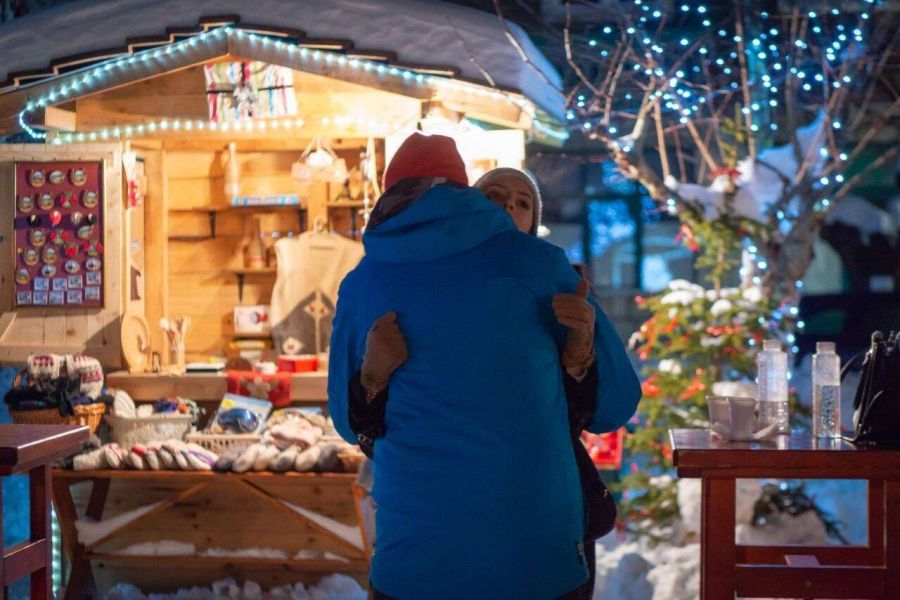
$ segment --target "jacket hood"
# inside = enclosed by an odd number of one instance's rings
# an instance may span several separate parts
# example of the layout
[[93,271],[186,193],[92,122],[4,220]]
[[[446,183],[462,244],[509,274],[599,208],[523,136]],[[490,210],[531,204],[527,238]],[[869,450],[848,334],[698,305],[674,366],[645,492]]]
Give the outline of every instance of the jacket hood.
[[363,242],[367,257],[376,261],[396,263],[414,263],[431,261],[463,253],[483,243],[499,233],[516,229],[512,220],[505,211],[488,200],[479,190],[445,185],[438,185],[429,189],[406,209],[363,234]]

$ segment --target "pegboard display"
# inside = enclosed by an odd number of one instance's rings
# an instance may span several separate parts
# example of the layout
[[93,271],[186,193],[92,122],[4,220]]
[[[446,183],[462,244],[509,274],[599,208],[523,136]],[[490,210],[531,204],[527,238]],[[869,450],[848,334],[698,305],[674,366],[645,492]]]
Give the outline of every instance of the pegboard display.
[[62,306],[103,307],[104,254],[103,241],[103,166],[101,162],[18,162],[15,168],[15,306]]

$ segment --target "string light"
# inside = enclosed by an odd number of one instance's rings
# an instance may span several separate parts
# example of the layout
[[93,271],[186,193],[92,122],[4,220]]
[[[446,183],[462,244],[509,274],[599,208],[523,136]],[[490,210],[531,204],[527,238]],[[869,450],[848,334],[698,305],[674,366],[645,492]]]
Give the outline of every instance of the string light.
[[[342,66],[402,79],[408,83],[413,83],[469,93],[511,103],[524,111],[528,116],[535,117],[536,109],[531,101],[516,95],[436,75],[423,73],[362,59],[349,59],[344,55],[317,49],[313,50],[229,26],[212,29],[185,40],[171,44],[164,49],[138,51],[126,57],[114,58],[89,68],[80,74],[70,75],[72,83],[63,83],[46,91],[42,96],[29,100],[18,115],[19,126],[32,138],[38,140],[47,139],[47,133],[30,126],[27,118],[28,114],[38,109],[46,107],[76,91],[86,93],[97,92],[105,87],[104,80],[112,69],[146,69],[146,63],[153,60],[164,63],[167,57],[184,52],[202,42],[233,36],[266,46],[274,45],[277,50],[304,60],[335,62]],[[105,129],[98,132],[75,132],[72,136],[85,135],[85,139],[123,137],[121,130],[116,137],[111,130]],[[154,131],[156,127],[167,128],[168,124],[165,120],[146,125],[146,131]],[[179,127],[184,126],[185,120],[179,120]],[[131,135],[143,130],[133,129]]]

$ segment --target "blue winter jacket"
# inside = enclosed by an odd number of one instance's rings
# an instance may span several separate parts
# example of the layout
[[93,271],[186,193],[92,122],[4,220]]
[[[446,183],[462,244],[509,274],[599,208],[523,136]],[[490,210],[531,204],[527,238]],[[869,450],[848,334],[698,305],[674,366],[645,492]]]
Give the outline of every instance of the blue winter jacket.
[[[556,322],[551,303],[554,293],[574,291],[579,279],[560,249],[517,230],[508,215],[476,190],[439,185],[428,190],[408,208],[365,234],[365,259],[342,281],[333,326],[328,390],[330,414],[339,433],[351,443],[357,442],[348,422],[348,381],[361,367],[367,333],[376,318],[395,310],[409,349],[409,358],[390,378],[385,437],[376,440],[373,495],[376,505],[376,538],[370,578],[378,591],[400,600],[456,598],[479,599],[551,599],[577,588],[588,576],[580,543],[583,537],[583,502],[570,437],[559,357],[566,331]],[[596,416],[588,428],[592,432],[614,431],[633,415],[640,395],[640,385],[613,327],[596,304],[596,359],[599,373]]]

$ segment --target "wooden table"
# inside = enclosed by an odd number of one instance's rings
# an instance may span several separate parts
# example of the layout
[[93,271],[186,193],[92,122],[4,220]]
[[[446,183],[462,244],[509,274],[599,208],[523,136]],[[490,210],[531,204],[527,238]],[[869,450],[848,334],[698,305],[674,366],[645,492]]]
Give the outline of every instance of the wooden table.
[[[900,598],[900,450],[865,449],[840,441],[818,441],[808,435],[779,436],[774,441],[757,443],[724,442],[715,438],[706,430],[671,430],[670,439],[675,467],[680,477],[701,478],[701,599],[712,600],[740,597],[839,598]],[[868,540],[866,546],[745,546],[735,544],[735,478],[830,479],[865,479],[868,483]]]
[[[361,526],[353,495],[354,473],[289,473],[251,472],[242,474],[195,471],[145,471],[111,470],[83,471],[55,470],[54,475],[54,497],[61,528],[64,549],[72,567],[64,598],[95,598],[112,583],[129,582],[148,592],[173,592],[176,588],[207,584],[226,577],[255,580],[265,588],[294,582],[315,583],[322,576],[336,572],[347,574],[365,586],[368,580],[368,563],[362,536],[358,540],[336,534],[317,520],[290,507],[298,506],[348,527]],[[216,548],[235,550],[253,547],[283,550],[288,558],[265,558],[241,556],[136,556],[120,552],[133,544],[164,540],[193,544],[198,551]],[[119,523],[97,539],[81,543],[76,526],[79,505],[87,518],[96,521],[117,517],[141,507],[145,511],[129,521]],[[331,552],[347,559],[301,559],[294,557],[303,548]],[[87,490],[76,484],[89,483]]]
[[[51,569],[51,474],[53,462],[78,451],[89,438],[88,427],[56,425],[0,425],[0,476],[28,473],[29,479],[30,529],[29,540],[2,550],[2,559],[0,563],[0,599],[5,598],[7,585],[30,574],[30,597],[37,600],[51,597],[50,573]],[[0,518],[0,543],[2,543],[2,518]],[[2,507],[2,491],[0,491],[0,507]]]

